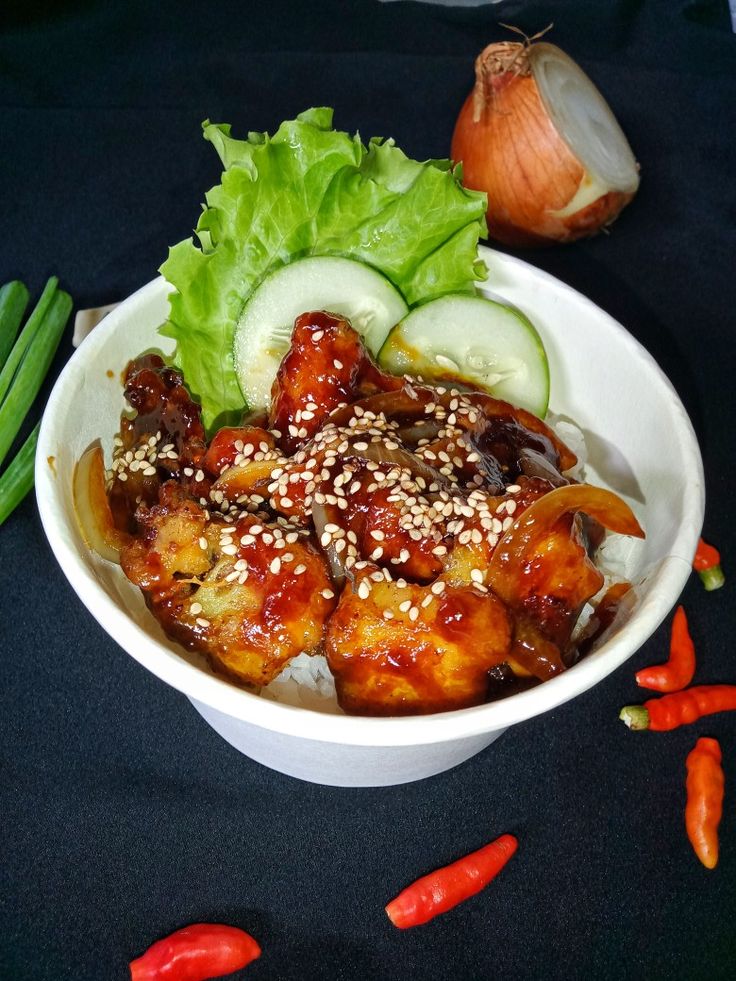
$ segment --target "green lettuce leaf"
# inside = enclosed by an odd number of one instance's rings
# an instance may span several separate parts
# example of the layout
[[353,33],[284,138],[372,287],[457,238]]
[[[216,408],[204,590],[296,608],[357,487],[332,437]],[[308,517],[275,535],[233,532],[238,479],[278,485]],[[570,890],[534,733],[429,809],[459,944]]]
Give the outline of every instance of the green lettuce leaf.
[[245,406],[233,363],[233,335],[245,302],[267,273],[305,255],[338,255],[366,262],[385,275],[401,292],[410,306],[450,292],[471,292],[486,268],[476,262],[478,237],[485,232],[486,195],[462,188],[458,169],[453,170],[449,161],[433,160],[422,163],[409,159],[391,140],[371,139],[366,147],[358,137],[332,129],[332,109],[316,107],[281,125],[275,134],[250,133],[246,141],[232,138],[229,125],[204,122],[204,136],[215,148],[225,168],[220,183],[205,195],[206,201],[196,229],[196,242],[190,238],[172,247],[160,271],[172,286],[169,317],[161,332],[177,341],[174,359],[193,394],[201,401],[205,424],[209,430],[238,420]]

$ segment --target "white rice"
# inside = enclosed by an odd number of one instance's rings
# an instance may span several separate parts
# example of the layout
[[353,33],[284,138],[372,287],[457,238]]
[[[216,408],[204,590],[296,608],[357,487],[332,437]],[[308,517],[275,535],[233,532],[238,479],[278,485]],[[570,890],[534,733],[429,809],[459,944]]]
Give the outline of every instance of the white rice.
[[585,469],[588,455],[583,430],[568,418],[549,412],[545,420],[555,433],[577,456],[577,463],[570,470],[565,471],[564,475],[578,481],[583,481],[585,477]]
[[301,653],[290,661],[278,676],[267,686],[260,691],[262,696],[282,703],[329,713],[342,713],[337,703],[334,679],[324,656]]

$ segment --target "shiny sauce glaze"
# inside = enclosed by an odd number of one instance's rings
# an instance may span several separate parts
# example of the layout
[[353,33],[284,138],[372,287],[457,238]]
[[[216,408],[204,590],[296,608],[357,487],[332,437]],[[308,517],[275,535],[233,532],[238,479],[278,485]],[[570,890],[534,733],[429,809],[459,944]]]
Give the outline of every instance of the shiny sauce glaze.
[[485,394],[427,385],[420,379],[387,376],[376,366],[347,320],[320,310],[297,318],[291,344],[277,372],[269,418],[247,418],[206,438],[198,405],[188,394],[181,375],[155,355],[145,355],[127,366],[124,392],[133,412],[124,414],[108,481],[110,502],[117,524],[134,536],[120,558],[125,572],[143,591],[150,608],[171,638],[206,655],[215,670],[256,689],[271,682],[297,652],[324,653],[332,670],[340,704],[347,712],[381,715],[425,713],[478,704],[555,676],[578,657],[572,636],[580,611],[603,583],[589,556],[600,539],[601,525],[568,512],[534,528],[534,549],[520,552],[500,596],[491,574],[494,554],[525,510],[571,480],[563,473],[575,464],[575,456],[539,418]]

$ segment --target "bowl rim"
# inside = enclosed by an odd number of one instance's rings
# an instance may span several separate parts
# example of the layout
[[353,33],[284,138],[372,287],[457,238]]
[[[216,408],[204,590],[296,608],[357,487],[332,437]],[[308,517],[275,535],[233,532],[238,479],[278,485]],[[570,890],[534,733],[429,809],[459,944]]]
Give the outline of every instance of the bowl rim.
[[618,322],[581,293],[556,278],[518,258],[479,245],[479,257],[531,276],[574,295],[576,301],[592,309],[656,378],[674,416],[683,456],[687,463],[683,497],[685,516],[669,553],[650,577],[648,591],[637,611],[635,621],[624,625],[617,635],[571,669],[529,690],[478,706],[429,715],[393,717],[373,717],[332,714],[273,701],[240,688],[169,650],[137,623],[104,590],[77,551],[72,534],[55,518],[64,508],[51,506],[61,494],[61,482],[47,464],[47,457],[54,455],[61,431],[60,412],[80,372],[134,306],[172,288],[159,276],[132,294],[99,325],[67,362],[51,392],[41,423],[35,469],[37,503],[44,531],[61,569],[80,600],[114,642],[160,679],[194,700],[233,718],[280,734],[329,743],[379,747],[428,745],[478,736],[526,720],[557,707],[593,686],[630,658],[668,615],[691,573],[691,560],[701,530],[704,512],[704,482],[702,460],[692,424],[674,388],[651,354]]

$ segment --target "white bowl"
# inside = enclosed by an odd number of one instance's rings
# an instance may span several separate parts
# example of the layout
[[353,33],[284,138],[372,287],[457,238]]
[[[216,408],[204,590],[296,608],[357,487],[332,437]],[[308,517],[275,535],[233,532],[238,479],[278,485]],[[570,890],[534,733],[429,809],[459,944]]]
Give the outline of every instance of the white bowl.
[[139,590],[127,581],[120,569],[91,553],[80,536],[71,500],[74,464],[89,445],[100,437],[108,460],[123,403],[120,375],[128,360],[152,346],[169,352],[171,342],[157,335],[157,327],[166,317],[169,286],[161,277],[148,284],[111,312],[74,354],[56,383],[43,417],[36,463],[36,484],[39,510],[48,540],[69,582],[92,615],[121,647],[165,682],[184,693],[212,727],[241,752],[273,769],[314,782],[342,786],[380,786],[412,781],[446,770],[485,748],[509,726],[545,712],[587,690],[624,662],[654,631],[674,605],[686,581],[703,518],[704,486],[701,459],[692,426],[676,393],[651,356],[620,325],[579,293],[522,261],[482,248],[481,253],[489,268],[489,295],[501,296],[523,310],[537,326],[547,348],[551,371],[551,409],[576,421],[585,431],[589,454],[588,479],[617,491],[631,504],[648,536],[628,551],[627,574],[637,585],[637,604],[624,623],[616,623],[602,644],[573,668],[536,688],[478,707],[428,716],[393,718],[365,718],[323,713],[275,702],[244,691],[212,673],[202,658],[169,641],[146,607]]

